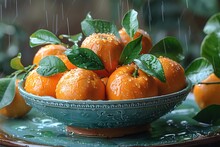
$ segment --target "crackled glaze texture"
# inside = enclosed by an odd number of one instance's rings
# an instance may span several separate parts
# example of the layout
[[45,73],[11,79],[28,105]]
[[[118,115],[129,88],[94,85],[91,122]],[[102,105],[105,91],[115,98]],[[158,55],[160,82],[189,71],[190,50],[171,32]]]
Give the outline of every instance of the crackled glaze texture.
[[71,101],[60,100],[50,97],[43,97],[30,94],[26,92],[23,88],[23,81],[19,85],[19,90],[21,94],[29,105],[36,109],[40,112],[44,113],[49,116],[53,117],[66,124],[71,126],[85,128],[110,128],[127,127],[137,125],[141,125],[149,123],[159,118],[172,110],[183,101],[191,90],[191,85],[189,81],[187,87],[182,90],[178,92],[166,95],[148,98],[144,98],[132,100],[110,101],[93,101],[89,100],[83,101],[82,100],[76,101],[71,100]]

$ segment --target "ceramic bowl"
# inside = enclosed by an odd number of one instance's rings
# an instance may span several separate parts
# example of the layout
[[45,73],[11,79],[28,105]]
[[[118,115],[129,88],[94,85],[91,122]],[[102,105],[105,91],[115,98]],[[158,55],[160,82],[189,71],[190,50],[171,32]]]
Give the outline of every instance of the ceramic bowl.
[[140,98],[132,100],[105,101],[103,100],[98,101],[86,100],[59,100],[52,97],[46,96],[37,96],[29,93],[25,91],[23,87],[24,81],[20,82],[18,87],[21,95],[23,96],[27,104],[38,110],[40,113],[44,113],[49,116],[53,117],[69,126],[72,126],[82,128],[120,128],[133,126],[137,126],[151,123],[167,113],[171,111],[184,100],[187,96],[191,89],[191,84],[188,79],[186,88],[179,91],[171,94],[153,97],[147,98]]

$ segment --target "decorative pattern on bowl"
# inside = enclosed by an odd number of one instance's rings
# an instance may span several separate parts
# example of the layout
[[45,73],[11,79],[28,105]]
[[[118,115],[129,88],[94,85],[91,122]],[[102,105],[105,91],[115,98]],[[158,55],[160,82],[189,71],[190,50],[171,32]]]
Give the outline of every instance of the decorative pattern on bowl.
[[156,120],[167,113],[171,111],[183,101],[187,96],[190,91],[192,86],[189,80],[187,80],[187,86],[182,90],[171,94],[153,97],[147,98],[142,98],[131,100],[106,101],[102,100],[97,101],[87,100],[59,100],[52,97],[46,96],[37,96],[29,93],[25,91],[23,87],[25,81],[21,81],[18,86],[20,93],[24,98],[27,104],[38,110],[40,112],[57,119],[62,122],[69,126],[92,129],[93,128],[117,128],[134,126],[147,124],[152,122]]

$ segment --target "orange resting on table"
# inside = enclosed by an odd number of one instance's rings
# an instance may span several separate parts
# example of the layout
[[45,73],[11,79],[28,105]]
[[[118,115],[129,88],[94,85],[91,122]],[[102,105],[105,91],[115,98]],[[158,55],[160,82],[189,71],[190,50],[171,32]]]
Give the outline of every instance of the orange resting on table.
[[42,59],[47,56],[52,55],[64,55],[64,53],[66,50],[67,49],[63,46],[61,45],[49,44],[51,45],[47,45],[40,48],[35,55],[33,60],[33,64],[34,64],[38,65],[41,59]]
[[82,43],[81,47],[90,49],[95,53],[96,53],[101,60],[104,65],[105,69],[103,70],[94,71],[101,77],[108,77],[118,66],[120,56],[122,52],[123,48],[117,37],[112,34],[99,33],[95,33],[87,37],[86,38]]
[[[139,37],[140,35],[144,35],[142,37],[142,49],[141,54],[144,54],[149,53],[152,47],[152,41],[148,33],[145,31],[141,29],[138,29],[136,33],[135,33],[133,38],[135,39]],[[131,41],[133,40],[127,33],[123,27],[120,31],[119,29],[119,34],[121,38],[122,44],[125,46]]]
[[137,77],[136,77],[133,75],[136,69],[136,65],[132,64],[130,65],[125,65],[121,67],[120,67],[113,72],[109,78],[107,83],[106,90],[107,98],[110,100],[122,100],[139,98],[143,98],[147,97],[156,96],[158,95],[158,90],[156,82],[152,76],[148,75],[141,70],[139,69],[137,72]]
[[15,96],[12,102],[12,103],[5,107],[1,109],[0,110],[0,114],[10,118],[19,118],[25,116],[31,109],[31,107],[27,105],[25,101],[22,96],[21,96],[19,92],[18,87],[19,80],[16,80],[16,85]]
[[37,73],[36,69],[33,69],[28,75],[26,79],[24,89],[28,92],[35,95],[42,96],[50,96],[54,97],[56,96],[55,92],[56,86],[58,82],[63,75],[63,73],[61,73],[51,76],[45,77],[47,76],[41,76],[41,75]]
[[96,73],[90,70],[87,70],[79,68],[77,68],[70,70],[71,71],[65,73],[58,83],[56,89],[56,97],[57,99],[74,100],[104,100],[105,98],[105,86],[103,82],[101,80]]
[[166,82],[164,83],[159,80],[155,78],[157,82],[159,95],[163,95],[171,93],[176,92],[185,88],[186,84],[186,79],[184,69],[181,65],[173,60],[170,59],[165,57],[160,57],[158,58],[161,63],[163,67],[164,73],[165,74]]
[[[197,84],[199,85],[195,85],[193,91],[195,99],[195,100],[200,108],[202,109],[208,106],[213,104],[217,104],[220,105],[220,93],[219,95],[220,88],[220,84]],[[210,75],[209,75],[206,79],[201,82],[203,83],[220,82],[220,78],[218,78],[214,73]]]

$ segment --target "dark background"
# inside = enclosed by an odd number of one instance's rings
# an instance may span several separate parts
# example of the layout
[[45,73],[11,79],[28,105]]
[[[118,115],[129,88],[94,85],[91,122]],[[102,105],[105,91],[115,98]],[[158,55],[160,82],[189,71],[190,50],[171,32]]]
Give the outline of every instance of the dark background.
[[120,30],[121,26],[121,20],[126,11],[130,9],[135,9],[138,13],[140,27],[148,32],[152,39],[154,44],[161,39],[168,35],[176,37],[182,44],[186,58],[181,64],[185,67],[195,58],[199,56],[201,43],[205,35],[203,32],[203,28],[208,18],[219,11],[220,9],[218,0],[199,0],[195,1],[189,0],[0,0],[0,77],[8,74],[13,71],[9,66],[9,62],[12,57],[16,56],[18,52],[22,52],[22,61],[24,65],[28,65],[32,64],[32,59],[38,48],[29,48],[29,36],[38,29],[42,28],[51,31],[56,35],[65,34],[69,34],[73,35],[81,32],[80,22],[84,19],[87,13],[90,12],[93,17],[103,19],[114,22]]

